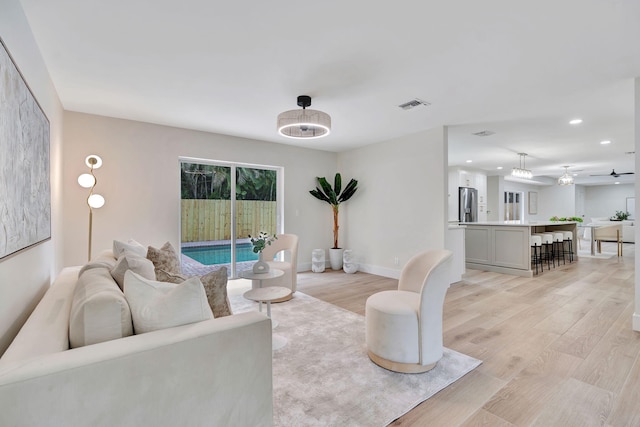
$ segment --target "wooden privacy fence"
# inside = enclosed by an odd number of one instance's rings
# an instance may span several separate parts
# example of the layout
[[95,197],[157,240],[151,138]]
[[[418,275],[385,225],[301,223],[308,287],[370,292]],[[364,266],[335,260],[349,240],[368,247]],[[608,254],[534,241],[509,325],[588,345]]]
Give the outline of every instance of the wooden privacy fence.
[[[182,242],[191,242],[225,240],[231,240],[231,200],[205,200],[183,199],[181,203],[181,234]],[[236,201],[236,214],[237,220],[236,229],[237,237],[241,238],[256,235],[262,230],[270,234],[275,233],[276,225],[276,201]]]

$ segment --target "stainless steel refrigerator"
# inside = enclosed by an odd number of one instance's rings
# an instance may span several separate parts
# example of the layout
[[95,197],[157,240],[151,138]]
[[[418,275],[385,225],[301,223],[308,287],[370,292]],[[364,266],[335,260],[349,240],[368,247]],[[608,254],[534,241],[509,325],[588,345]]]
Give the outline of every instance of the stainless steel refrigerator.
[[477,222],[477,214],[478,210],[477,205],[478,196],[476,188],[464,187],[459,187],[459,222]]

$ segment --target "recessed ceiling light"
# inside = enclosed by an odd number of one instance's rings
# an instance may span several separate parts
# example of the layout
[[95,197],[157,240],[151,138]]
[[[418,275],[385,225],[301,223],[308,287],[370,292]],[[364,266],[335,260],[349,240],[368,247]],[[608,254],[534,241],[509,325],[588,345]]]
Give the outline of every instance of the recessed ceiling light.
[[616,181],[617,182],[613,183],[617,185],[621,183]]
[[582,119],[576,118],[577,119],[572,119],[569,123],[569,124],[574,125],[576,125],[582,123],[583,121]]
[[472,160],[466,160],[466,163],[472,163]]
[[577,173],[573,173],[573,175],[574,177],[580,175]]
[[504,168],[502,166],[498,166],[497,168],[498,170],[502,170]]
[[611,143],[611,141],[609,140],[604,140],[599,143],[602,145],[606,145]]

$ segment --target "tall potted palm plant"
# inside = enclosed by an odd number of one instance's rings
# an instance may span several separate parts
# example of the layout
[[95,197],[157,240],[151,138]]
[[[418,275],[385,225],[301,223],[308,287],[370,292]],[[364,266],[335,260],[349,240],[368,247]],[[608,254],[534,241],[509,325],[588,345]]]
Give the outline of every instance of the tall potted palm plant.
[[358,180],[352,179],[350,180],[346,187],[342,190],[342,181],[340,173],[335,174],[333,188],[329,183],[325,177],[317,177],[318,186],[313,190],[309,191],[314,197],[331,205],[333,214],[333,248],[330,249],[330,262],[332,270],[338,270],[342,268],[342,253],[343,249],[339,247],[338,241],[339,233],[339,226],[338,217],[340,204],[348,200],[353,196],[357,189]]

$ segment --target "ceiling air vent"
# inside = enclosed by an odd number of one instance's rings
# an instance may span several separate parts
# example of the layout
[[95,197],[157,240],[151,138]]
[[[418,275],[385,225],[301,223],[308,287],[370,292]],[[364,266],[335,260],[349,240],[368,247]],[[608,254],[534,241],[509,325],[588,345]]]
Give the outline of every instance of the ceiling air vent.
[[425,106],[429,106],[432,105],[428,102],[421,100],[417,98],[415,98],[412,100],[404,103],[397,106],[404,110],[408,110],[412,109],[421,105]]
[[473,134],[473,135],[483,137],[489,136],[495,134],[495,132],[487,130],[486,130],[474,133]]

